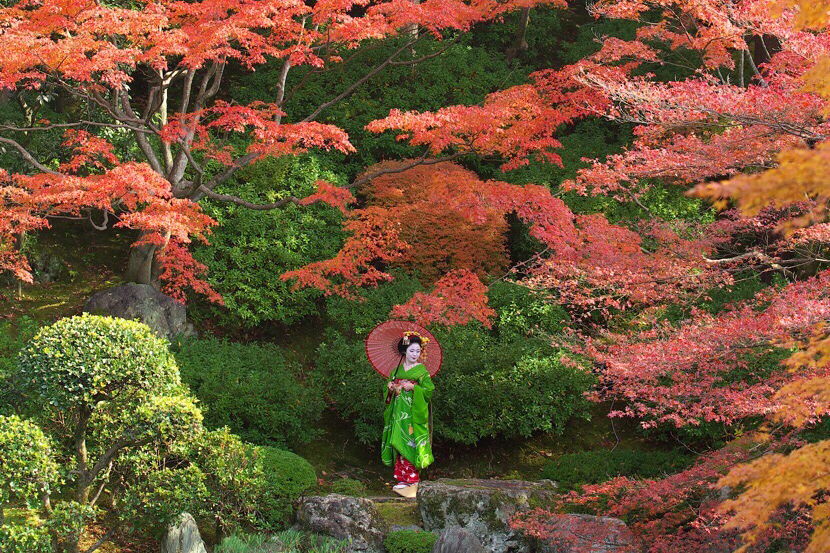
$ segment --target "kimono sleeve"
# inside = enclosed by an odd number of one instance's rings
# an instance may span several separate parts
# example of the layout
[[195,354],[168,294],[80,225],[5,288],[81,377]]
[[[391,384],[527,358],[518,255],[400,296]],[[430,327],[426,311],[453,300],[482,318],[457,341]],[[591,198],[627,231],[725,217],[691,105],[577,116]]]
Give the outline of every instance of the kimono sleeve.
[[418,379],[416,386],[421,388],[423,398],[426,402],[430,402],[434,389],[434,385],[430,376],[427,372],[422,377]]

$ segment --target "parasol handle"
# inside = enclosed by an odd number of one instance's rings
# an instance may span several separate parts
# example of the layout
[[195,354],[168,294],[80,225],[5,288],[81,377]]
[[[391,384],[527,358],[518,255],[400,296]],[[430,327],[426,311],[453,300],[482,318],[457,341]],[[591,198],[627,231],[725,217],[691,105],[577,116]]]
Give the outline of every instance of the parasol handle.
[[[394,371],[390,377],[389,381],[393,381],[397,375],[398,368],[399,368],[404,357],[402,354],[398,363],[397,363]],[[385,400],[385,404],[390,404],[393,394],[392,390],[388,390]]]

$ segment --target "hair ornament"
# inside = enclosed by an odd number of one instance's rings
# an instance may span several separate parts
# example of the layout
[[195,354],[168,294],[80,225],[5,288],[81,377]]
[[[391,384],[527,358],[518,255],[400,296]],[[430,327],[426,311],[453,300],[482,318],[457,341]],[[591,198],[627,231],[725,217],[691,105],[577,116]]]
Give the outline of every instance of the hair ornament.
[[424,347],[428,344],[430,340],[416,331],[406,331],[403,333],[402,344],[406,346],[410,344],[411,338],[412,336],[416,336],[420,339],[422,347]]

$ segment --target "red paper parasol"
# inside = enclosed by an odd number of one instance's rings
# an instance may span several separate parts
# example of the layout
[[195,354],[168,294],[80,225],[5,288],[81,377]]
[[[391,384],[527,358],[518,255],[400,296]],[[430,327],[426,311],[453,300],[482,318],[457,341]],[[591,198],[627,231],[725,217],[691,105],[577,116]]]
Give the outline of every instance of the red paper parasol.
[[397,349],[398,342],[403,337],[405,332],[414,333],[429,340],[422,348],[420,362],[424,364],[431,377],[439,371],[442,361],[442,350],[437,340],[431,333],[421,326],[409,321],[391,320],[380,324],[371,331],[366,339],[366,354],[374,369],[386,379],[403,359]]

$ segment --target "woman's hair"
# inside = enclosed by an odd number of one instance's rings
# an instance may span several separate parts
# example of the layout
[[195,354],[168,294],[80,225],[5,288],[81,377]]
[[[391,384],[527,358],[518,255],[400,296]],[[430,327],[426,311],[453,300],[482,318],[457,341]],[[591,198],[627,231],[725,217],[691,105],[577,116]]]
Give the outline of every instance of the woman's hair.
[[422,341],[420,337],[415,335],[413,335],[408,337],[408,342],[404,344],[404,338],[402,338],[398,341],[397,348],[400,355],[405,355],[407,348],[414,343],[422,345]]

